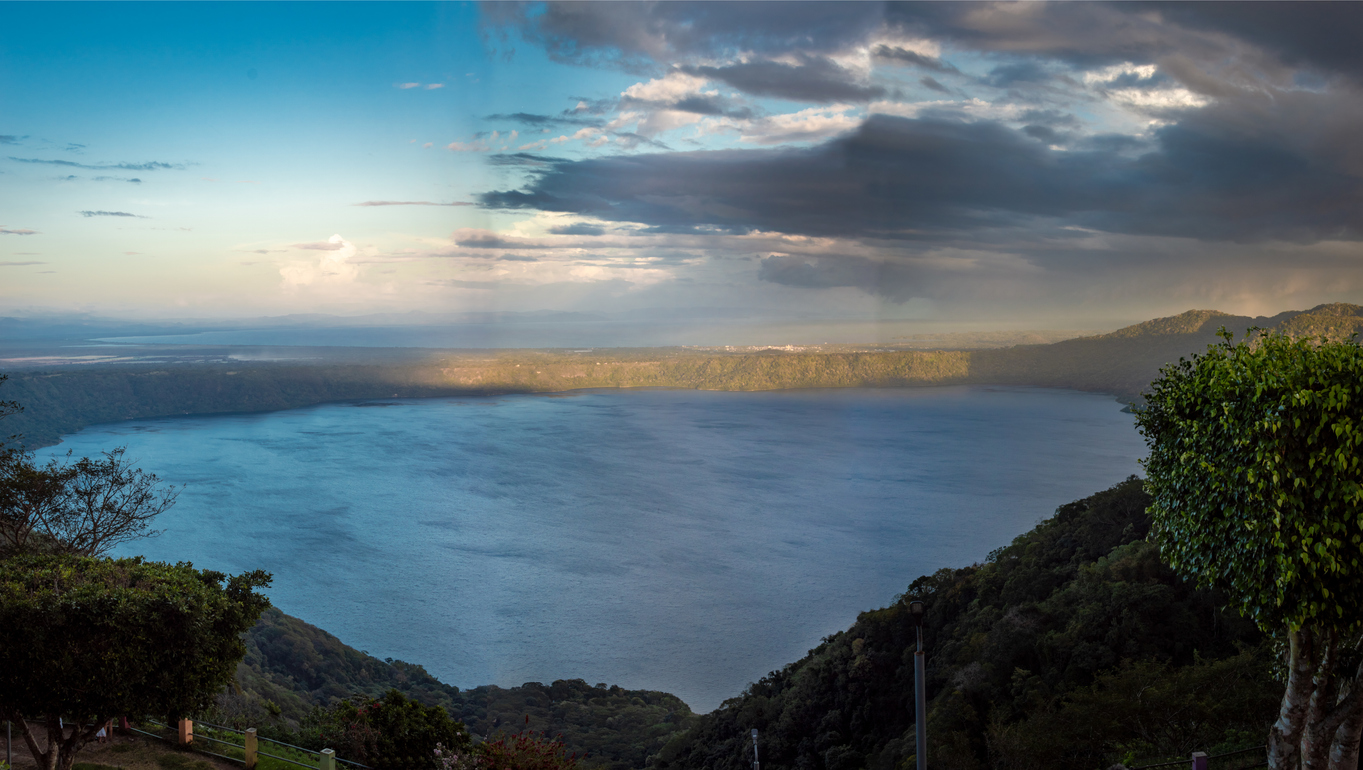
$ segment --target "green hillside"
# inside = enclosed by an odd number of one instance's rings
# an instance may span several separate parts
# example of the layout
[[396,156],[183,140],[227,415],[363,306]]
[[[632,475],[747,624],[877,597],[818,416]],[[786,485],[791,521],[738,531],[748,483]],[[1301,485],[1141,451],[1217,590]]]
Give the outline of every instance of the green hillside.
[[1220,610],[1221,598],[1178,579],[1144,539],[1149,527],[1140,481],[1134,480],[1060,508],[1054,517],[990,555],[987,562],[916,579],[901,602],[861,615],[848,630],[829,637],[802,659],[764,677],[668,744],[651,765],[660,769],[746,770],[752,763],[750,729],[760,730],[763,767],[772,770],[906,770],[916,754],[912,700],[915,635],[906,599],[925,600],[930,752],[928,766],[945,770],[1016,768],[1095,770],[1121,760],[1187,757],[1192,750],[1261,745],[1277,709],[1282,686],[1273,679],[1267,643],[1249,622]]
[[696,720],[686,703],[672,695],[656,691],[626,690],[617,686],[591,685],[579,679],[507,688],[488,685],[466,690],[444,684],[426,672],[422,666],[395,660],[381,660],[348,646],[326,631],[271,608],[247,635],[247,655],[237,668],[237,691],[221,698],[215,718],[244,727],[289,729],[316,706],[329,706],[355,693],[378,697],[392,687],[427,705],[439,705],[480,738],[505,730],[514,732],[524,727],[562,737],[572,752],[588,754],[585,767],[624,770],[643,767],[648,757],[658,752],[665,743]]

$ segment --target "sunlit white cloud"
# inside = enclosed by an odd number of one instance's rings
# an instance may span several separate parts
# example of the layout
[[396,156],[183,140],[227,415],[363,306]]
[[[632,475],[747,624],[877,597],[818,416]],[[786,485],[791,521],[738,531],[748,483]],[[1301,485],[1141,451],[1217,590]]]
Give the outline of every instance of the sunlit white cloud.
[[294,244],[293,248],[325,252],[312,260],[295,260],[281,265],[279,269],[284,290],[293,290],[304,286],[347,284],[355,281],[359,274],[359,267],[350,261],[358,252],[357,247],[337,233],[324,242]]

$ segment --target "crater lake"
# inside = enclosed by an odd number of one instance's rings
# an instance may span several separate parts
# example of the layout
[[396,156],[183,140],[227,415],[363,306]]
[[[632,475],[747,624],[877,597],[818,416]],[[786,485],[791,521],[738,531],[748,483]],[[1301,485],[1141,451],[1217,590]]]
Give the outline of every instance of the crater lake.
[[940,387],[893,390],[839,390],[742,393],[681,390],[584,391],[565,394],[357,402],[270,413],[146,420],[90,427],[41,454],[88,456],[122,445],[140,467],[183,489],[177,505],[158,520],[161,537],[129,543],[118,552],[236,573],[261,567],[275,574],[269,594],[277,606],[378,657],[418,662],[443,681],[463,687],[574,678],[672,692],[702,713],[851,624],[859,611],[887,605],[919,575],[979,561],[1065,504],[1137,474],[1144,446],[1128,413],[1108,396],[1057,390]]

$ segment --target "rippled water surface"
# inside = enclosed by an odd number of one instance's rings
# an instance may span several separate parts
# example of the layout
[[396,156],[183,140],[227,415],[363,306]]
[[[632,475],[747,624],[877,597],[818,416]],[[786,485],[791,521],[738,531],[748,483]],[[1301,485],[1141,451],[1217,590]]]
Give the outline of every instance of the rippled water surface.
[[333,405],[277,413],[149,420],[90,428],[47,451],[85,455],[123,444],[144,468],[185,487],[178,504],[160,520],[166,534],[123,550],[230,572],[264,568],[275,574],[274,604],[375,655],[409,660],[460,687],[573,678],[675,692],[697,710],[709,710],[767,672],[799,658],[824,636],[849,626],[859,611],[883,606],[920,574],[977,561],[1062,505],[1136,474],[1144,446],[1121,407],[1109,397],[1053,390],[935,389],[724,393],[672,390],[582,392],[575,395],[437,399]]

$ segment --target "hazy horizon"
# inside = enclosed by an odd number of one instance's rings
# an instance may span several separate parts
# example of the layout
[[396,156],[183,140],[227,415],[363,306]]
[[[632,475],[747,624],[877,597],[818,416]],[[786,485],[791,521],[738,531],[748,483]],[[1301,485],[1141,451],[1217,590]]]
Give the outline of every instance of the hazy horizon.
[[742,312],[770,323],[928,323],[936,329],[1105,329],[1201,307],[1254,317],[1336,301],[1362,302],[1363,168],[1355,138],[1363,133],[1363,60],[1355,43],[1362,16],[1355,4],[627,3],[614,4],[304,3],[87,3],[83,6],[5,3],[14,30],[0,51],[0,317],[76,314],[155,321],[248,319],[299,314],[594,313],[648,324]]

